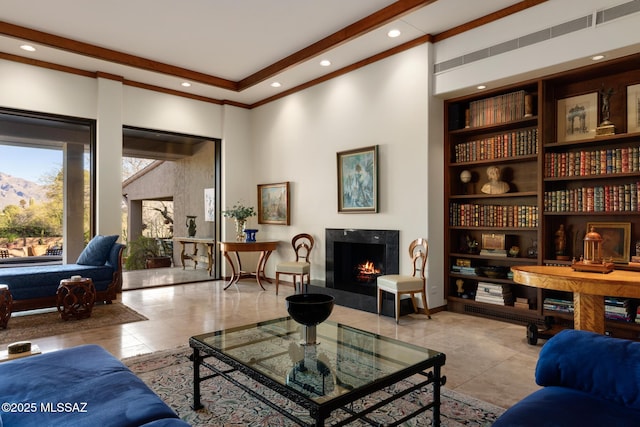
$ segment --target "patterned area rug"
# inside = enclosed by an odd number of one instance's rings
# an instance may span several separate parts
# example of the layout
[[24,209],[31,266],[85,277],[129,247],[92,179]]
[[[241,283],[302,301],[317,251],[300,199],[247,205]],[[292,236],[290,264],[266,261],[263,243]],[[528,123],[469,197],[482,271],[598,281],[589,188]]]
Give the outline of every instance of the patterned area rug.
[[[191,350],[186,346],[175,349],[124,359],[123,362],[165,401],[184,420],[196,427],[203,426],[292,426],[296,424],[259,401],[223,379],[212,379],[201,384],[201,389],[203,409],[196,411],[191,409],[193,390],[192,362],[188,360]],[[476,426],[491,426],[504,409],[448,389],[442,388],[441,425],[445,427]],[[375,412],[371,418],[384,425],[395,419],[401,418],[403,413],[408,413],[422,403],[430,401],[431,396],[429,392],[409,394],[410,398],[404,398]],[[236,379],[258,391],[266,398],[306,421],[311,422],[305,410],[290,402],[276,393],[241,374],[237,374]],[[429,410],[402,425],[407,426],[431,426],[432,411]],[[355,404],[365,406],[388,394],[388,391],[381,391]],[[338,412],[327,422],[328,426],[345,415]],[[350,425],[368,425],[359,421]],[[206,375],[211,372],[203,368],[202,374]]]
[[147,318],[118,301],[111,304],[101,304],[95,305],[90,318],[77,320],[73,319],[65,321],[61,318],[56,308],[50,309],[14,313],[10,319],[6,330],[0,329],[0,345],[6,344],[18,341],[29,340],[72,332],[97,328],[101,327],[146,320]]

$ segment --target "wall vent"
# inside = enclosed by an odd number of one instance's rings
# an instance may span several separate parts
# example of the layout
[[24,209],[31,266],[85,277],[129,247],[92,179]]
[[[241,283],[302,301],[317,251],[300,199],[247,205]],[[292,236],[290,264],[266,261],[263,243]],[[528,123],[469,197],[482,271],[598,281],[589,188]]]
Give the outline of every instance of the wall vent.
[[[588,15],[514,39],[438,63],[434,65],[434,72],[438,73],[483,59],[501,54],[567,34],[586,29],[593,25],[593,15]],[[594,25],[600,25],[625,16],[635,13],[640,12],[640,0],[635,0],[600,11],[595,14],[596,21]]]

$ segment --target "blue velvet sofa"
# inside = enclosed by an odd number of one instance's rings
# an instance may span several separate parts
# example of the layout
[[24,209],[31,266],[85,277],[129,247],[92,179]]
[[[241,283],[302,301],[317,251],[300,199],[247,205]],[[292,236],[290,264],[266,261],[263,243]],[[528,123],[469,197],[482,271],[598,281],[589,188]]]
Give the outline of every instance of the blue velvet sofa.
[[140,379],[118,360],[100,346],[94,345],[86,345],[0,363],[0,427],[80,426],[121,427],[135,426],[156,427],[185,427],[190,425],[179,419],[175,412],[168,406]]
[[640,342],[614,338],[585,331],[571,330],[564,330],[546,342],[540,352],[535,375],[537,384],[544,387],[531,394],[510,408],[494,423],[494,427],[606,426],[625,427],[637,426],[640,422]]
[[116,242],[118,235],[106,236],[97,235],[93,238],[85,248],[74,264],[28,266],[0,269],[0,284],[7,284],[14,300],[13,311],[22,311],[56,306],[56,292],[61,280],[69,278],[76,275],[91,278],[96,289],[96,302],[101,301],[109,303],[116,299],[122,287],[122,255],[125,246]]

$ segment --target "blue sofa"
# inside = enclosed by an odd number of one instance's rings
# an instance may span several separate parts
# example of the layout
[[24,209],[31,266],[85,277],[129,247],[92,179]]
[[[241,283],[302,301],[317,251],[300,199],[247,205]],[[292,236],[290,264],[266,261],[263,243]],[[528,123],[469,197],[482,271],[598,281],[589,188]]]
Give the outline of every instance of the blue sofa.
[[625,427],[637,426],[640,421],[640,342],[614,338],[585,331],[571,330],[564,330],[547,341],[540,352],[535,375],[537,384],[545,387],[527,396],[510,408],[494,423],[494,427],[606,426]]
[[175,412],[168,406],[140,379],[118,360],[100,346],[94,345],[86,345],[0,363],[0,426],[40,427],[45,426],[78,426],[123,427],[134,426],[157,427],[185,427],[190,425],[179,419]]
[[13,311],[22,311],[56,306],[56,292],[61,280],[69,278],[76,275],[91,278],[96,289],[96,302],[101,301],[110,303],[117,298],[117,293],[121,291],[122,285],[122,254],[125,246],[116,242],[118,235],[106,236],[97,235],[93,238],[85,248],[74,264],[28,266],[0,269],[0,284],[7,284],[14,300],[13,305]]

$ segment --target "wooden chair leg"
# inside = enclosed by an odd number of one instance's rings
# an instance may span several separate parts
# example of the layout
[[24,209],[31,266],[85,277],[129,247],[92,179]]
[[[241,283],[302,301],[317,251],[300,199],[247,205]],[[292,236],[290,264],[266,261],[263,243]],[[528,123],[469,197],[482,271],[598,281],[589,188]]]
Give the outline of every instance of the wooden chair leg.
[[400,311],[400,294],[396,293],[395,296],[395,315],[397,325],[399,323]]
[[379,315],[381,314],[382,304],[383,290],[379,288],[378,287],[377,294],[377,314]]
[[422,291],[421,294],[422,301],[425,309],[425,312],[428,317],[428,319],[431,319],[430,309],[429,309],[426,298],[426,292]]
[[276,272],[275,279],[276,296],[277,294],[278,296],[279,279],[279,272]]
[[417,315],[419,312],[418,307],[415,300],[415,293],[409,293],[410,296],[414,311]]

